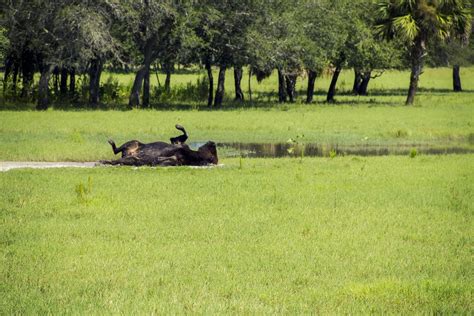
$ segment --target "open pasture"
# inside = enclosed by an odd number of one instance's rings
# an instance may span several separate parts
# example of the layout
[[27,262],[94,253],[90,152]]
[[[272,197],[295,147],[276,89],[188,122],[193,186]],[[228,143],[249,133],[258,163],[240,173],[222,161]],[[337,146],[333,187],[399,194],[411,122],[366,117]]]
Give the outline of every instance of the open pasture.
[[[474,166],[472,154],[429,156],[428,155],[374,157],[335,156],[320,158],[303,157],[274,159],[228,158],[223,151],[220,162],[225,166],[207,169],[100,167],[90,169],[12,170],[0,174],[0,314],[79,313],[148,313],[244,313],[453,313],[468,314],[473,312],[473,244]],[[6,110],[0,111],[0,161],[92,161],[114,158],[106,139],[112,138],[118,143],[133,139],[144,141],[165,140],[176,135],[175,123],[185,125],[191,141],[242,142],[286,142],[290,137],[302,143],[353,145],[456,146],[473,149],[474,123],[472,77],[466,78],[465,93],[450,93],[438,79],[428,84],[434,76],[426,76],[414,107],[403,106],[404,94],[399,86],[388,87],[393,81],[374,80],[374,92],[370,97],[339,96],[337,104],[279,104],[263,101],[238,106],[231,104],[220,111],[210,110],[190,104],[180,110],[163,109],[159,110],[49,110],[45,112]]]
[[[449,69],[428,69],[424,75],[420,92],[415,105],[409,107],[402,105],[406,94],[402,88],[409,73],[392,71],[373,81],[373,95],[359,97],[345,93],[337,97],[338,101],[334,106],[318,101],[312,104],[297,103],[293,104],[279,104],[274,102],[275,96],[271,89],[276,87],[275,75],[263,81],[259,92],[254,92],[256,96],[268,94],[273,101],[256,100],[251,103],[238,104],[230,102],[219,110],[208,109],[202,102],[181,104],[179,100],[170,100],[167,104],[167,109],[149,110],[115,110],[107,109],[91,111],[78,109],[60,110],[51,110],[44,112],[2,110],[0,117],[0,160],[35,161],[89,161],[112,158],[112,154],[106,139],[113,138],[118,144],[134,138],[144,142],[166,140],[178,134],[173,125],[177,123],[185,126],[190,136],[190,140],[195,142],[211,140],[218,142],[279,143],[294,139],[302,143],[314,143],[345,146],[369,145],[374,146],[427,146],[438,147],[455,146],[472,149],[474,140],[474,67],[464,69],[465,91],[460,93],[449,92]],[[197,79],[199,74],[173,74],[177,86],[188,80]],[[341,79],[342,83],[351,78],[351,72],[345,72]],[[132,80],[131,75],[119,75],[119,81]],[[231,98],[233,91],[229,86],[227,97]],[[231,85],[232,78],[226,81]]]
[[448,156],[386,157],[359,158],[353,157],[287,159],[224,159],[225,167],[208,169],[103,167],[94,169],[17,170],[0,173],[1,254],[0,261],[0,310],[4,313],[184,313],[468,313],[473,312],[472,221],[474,170],[471,154]]
[[[7,1],[0,12],[0,264],[0,315],[204,314],[287,315],[446,314],[474,315],[474,54],[471,1],[400,0],[146,1]],[[190,148],[172,144],[180,134]]]
[[466,99],[466,104],[439,104],[444,98],[438,97],[435,104],[427,104],[421,107],[389,106],[372,107],[368,105],[349,106],[314,106],[296,105],[290,109],[283,111],[277,107],[267,110],[257,109],[226,111],[66,111],[31,112],[3,111],[0,117],[0,160],[35,161],[92,161],[114,157],[106,139],[113,138],[118,144],[133,139],[148,142],[167,139],[180,133],[174,129],[174,124],[178,123],[185,126],[190,136],[189,141],[244,142],[285,142],[291,138],[304,142],[323,143],[345,145],[394,145],[398,144],[411,145],[415,148],[419,145],[440,146],[454,145],[472,148],[474,139],[474,106]]

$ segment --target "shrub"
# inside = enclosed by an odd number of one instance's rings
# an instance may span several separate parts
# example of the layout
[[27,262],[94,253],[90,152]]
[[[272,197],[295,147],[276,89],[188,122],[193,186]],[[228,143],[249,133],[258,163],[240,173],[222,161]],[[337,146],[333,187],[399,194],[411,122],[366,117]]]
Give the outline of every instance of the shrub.
[[185,85],[180,85],[170,89],[170,91],[166,91],[165,86],[158,86],[153,88],[152,96],[156,102],[177,101],[202,101],[207,99],[209,82],[206,76],[202,76],[197,79],[196,83],[188,83]]
[[100,91],[101,101],[105,103],[112,101],[117,101],[123,95],[124,87],[120,85],[118,79],[115,78],[111,76],[109,76],[104,84],[100,87]]

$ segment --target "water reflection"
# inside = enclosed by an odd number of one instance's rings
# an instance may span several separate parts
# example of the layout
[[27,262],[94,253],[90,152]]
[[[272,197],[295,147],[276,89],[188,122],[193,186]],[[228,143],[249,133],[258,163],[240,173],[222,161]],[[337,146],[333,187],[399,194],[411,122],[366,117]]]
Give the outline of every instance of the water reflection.
[[400,155],[409,155],[415,149],[417,154],[433,155],[450,154],[461,154],[474,153],[474,148],[456,147],[457,146],[432,147],[424,145],[404,145],[382,146],[367,145],[347,146],[342,146],[335,144],[321,144],[311,143],[307,144],[277,143],[217,143],[220,156],[227,157],[237,157],[241,156],[248,157],[274,158],[281,157],[299,157],[303,156],[314,157],[326,157],[338,155],[373,156]]

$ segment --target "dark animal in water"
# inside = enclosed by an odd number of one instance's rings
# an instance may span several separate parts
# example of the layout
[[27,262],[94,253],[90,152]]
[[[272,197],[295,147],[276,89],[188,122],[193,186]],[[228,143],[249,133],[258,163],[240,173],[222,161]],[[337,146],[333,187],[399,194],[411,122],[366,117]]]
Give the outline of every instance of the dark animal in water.
[[157,142],[145,144],[135,140],[127,142],[117,148],[113,140],[107,141],[111,144],[114,154],[122,153],[122,158],[115,160],[105,160],[100,162],[104,164],[143,166],[143,165],[156,166],[179,166],[183,165],[198,166],[217,164],[218,160],[216,144],[210,140],[196,151],[192,150],[187,145],[183,144],[174,145],[163,142]]
[[188,138],[188,136],[183,126],[177,124],[176,126],[175,124],[175,128],[183,132],[183,134],[179,136],[170,138],[171,145],[172,144],[184,144]]

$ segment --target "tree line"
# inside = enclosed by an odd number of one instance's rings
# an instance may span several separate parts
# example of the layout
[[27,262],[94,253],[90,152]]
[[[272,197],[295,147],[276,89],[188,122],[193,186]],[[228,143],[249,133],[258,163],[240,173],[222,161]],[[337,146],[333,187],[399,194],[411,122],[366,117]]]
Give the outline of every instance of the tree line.
[[[199,65],[206,69],[208,80],[208,106],[222,106],[227,69],[233,69],[236,100],[245,100],[241,85],[244,69],[261,81],[274,71],[278,72],[278,98],[280,102],[294,102],[296,81],[304,74],[307,79],[306,103],[313,102],[315,80],[325,72],[333,74],[326,100],[333,103],[339,74],[344,67],[354,68],[353,93],[365,95],[370,80],[389,68],[407,68],[411,73],[406,104],[413,103],[420,75],[427,60],[434,65],[453,65],[455,89],[460,90],[459,66],[474,62],[472,46],[468,47],[469,36],[472,32],[472,3],[468,0],[205,0],[198,1],[138,0],[71,0],[51,1],[29,0],[6,0],[0,10],[0,56],[4,62],[3,92],[10,89],[23,98],[36,98],[37,109],[44,110],[50,105],[51,77],[55,78],[53,87],[63,98],[76,94],[76,76],[88,75],[88,98],[91,106],[98,106],[100,99],[100,79],[104,68],[135,72],[135,77],[129,95],[129,107],[148,107],[150,103],[150,74],[152,66],[157,65],[167,74],[165,85],[169,90],[169,78],[176,65]],[[34,73],[39,73],[37,93],[33,95]],[[212,69],[218,67],[216,92]],[[16,90],[21,82],[21,91]]]

